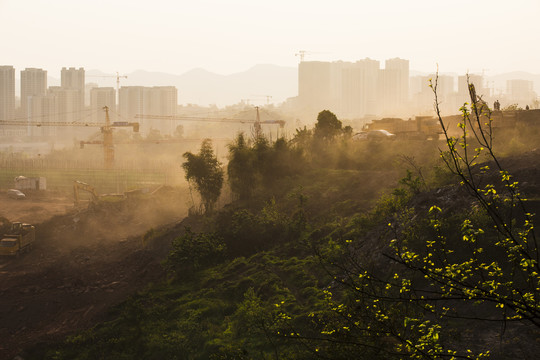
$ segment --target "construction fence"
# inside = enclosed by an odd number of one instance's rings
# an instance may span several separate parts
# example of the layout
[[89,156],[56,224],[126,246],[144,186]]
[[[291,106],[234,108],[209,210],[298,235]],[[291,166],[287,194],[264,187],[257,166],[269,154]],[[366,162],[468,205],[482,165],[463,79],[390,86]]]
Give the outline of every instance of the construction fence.
[[116,163],[114,169],[104,169],[102,161],[94,163],[66,160],[36,159],[0,159],[0,189],[14,188],[15,178],[19,176],[32,177],[46,177],[47,189],[56,191],[67,192],[72,191],[74,181],[78,180],[90,184],[101,193],[122,193],[126,191],[137,189],[152,189],[164,185],[175,186],[184,183],[184,174],[180,164],[160,163],[136,164],[132,162]]

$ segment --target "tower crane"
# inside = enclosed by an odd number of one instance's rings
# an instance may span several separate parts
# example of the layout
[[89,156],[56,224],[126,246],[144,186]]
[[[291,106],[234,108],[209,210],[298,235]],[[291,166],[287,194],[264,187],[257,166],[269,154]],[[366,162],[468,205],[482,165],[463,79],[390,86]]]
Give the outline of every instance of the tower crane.
[[[70,126],[93,127],[100,127],[103,137],[103,141],[98,141],[86,142],[89,144],[103,144],[104,150],[104,161],[106,169],[112,168],[114,164],[114,150],[112,132],[115,127],[132,127],[134,132],[139,132],[139,123],[135,122],[110,122],[107,105],[103,109],[105,112],[106,119],[105,124],[101,123],[87,122],[76,122],[78,121],[66,122],[52,121],[34,122],[30,123],[26,122],[12,120],[4,121],[0,121],[0,126],[4,125],[7,126],[34,126],[38,127],[45,126]],[[81,141],[81,148],[84,147],[85,142]]]
[[104,126],[101,126],[101,132],[103,135],[103,141],[91,141],[87,142],[81,141],[80,143],[80,147],[83,148],[85,144],[102,144],[104,152],[104,160],[105,168],[109,169],[113,167],[114,163],[114,150],[113,137],[112,133],[114,127],[132,127],[134,132],[139,132],[139,123],[119,122],[114,122],[111,124],[109,116],[108,108],[106,105],[103,109],[105,112],[106,121]]
[[112,78],[110,77],[116,78],[116,86],[117,100],[117,104],[118,102],[119,96],[119,92],[120,78],[124,78],[127,79],[127,75],[119,75],[119,72],[116,72],[116,75],[91,75],[87,77],[103,77]]
[[297,56],[300,58],[300,62],[303,62],[304,60],[305,55],[310,52],[304,50],[299,50],[299,52],[294,55]]
[[241,99],[241,102],[244,103],[248,105],[250,105],[250,102],[253,101],[257,101],[260,99],[254,98],[244,98],[246,99]]
[[262,98],[266,98],[266,102],[268,106],[270,99],[272,99],[272,96],[270,95],[250,95],[252,96]]
[[211,117],[180,116],[172,115],[160,115],[140,114],[136,114],[134,118],[139,119],[169,120],[193,121],[206,122],[217,122],[236,123],[240,123],[253,124],[257,135],[260,134],[262,124],[277,124],[282,130],[285,125],[285,120],[267,120],[261,121],[260,119],[259,108],[260,107],[256,106],[256,118],[254,119],[221,118]]
[[315,54],[323,54],[326,52],[315,52],[303,50],[300,50],[294,55],[297,56],[300,58],[300,62],[304,62],[304,59],[306,55]]

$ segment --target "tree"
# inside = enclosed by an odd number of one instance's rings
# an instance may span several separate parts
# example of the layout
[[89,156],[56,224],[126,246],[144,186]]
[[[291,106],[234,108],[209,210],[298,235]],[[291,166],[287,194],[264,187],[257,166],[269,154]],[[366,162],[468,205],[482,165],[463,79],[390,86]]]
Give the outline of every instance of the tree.
[[[328,303],[327,307],[309,314],[320,331],[316,337],[293,332],[289,335],[315,347],[322,358],[347,358],[347,353],[361,354],[356,358],[479,359],[493,354],[495,358],[532,358],[536,356],[534,343],[540,333],[540,254],[531,213],[517,183],[501,163],[494,151],[491,112],[486,103],[476,94],[474,84],[469,84],[471,103],[462,106],[461,137],[451,137],[440,114],[436,80],[433,86],[436,112],[446,141],[446,148],[439,153],[449,171],[458,179],[458,184],[438,190],[439,196],[430,196],[432,203],[427,206],[414,201],[413,193],[419,189],[410,172],[402,183],[405,187],[380,203],[371,215],[351,221],[349,226],[330,229],[326,239],[313,235],[318,257],[335,281],[324,290]],[[498,345],[486,338],[498,330]]]
[[319,113],[317,117],[317,121],[315,125],[315,135],[324,139],[329,140],[333,138],[337,135],[342,132],[342,123],[337,118],[335,114],[328,110],[324,110]]
[[214,153],[212,147],[212,143],[210,139],[204,139],[198,154],[194,154],[190,152],[183,153],[183,157],[187,160],[182,165],[185,172],[185,177],[188,182],[194,182],[196,190],[200,194],[205,213],[211,213],[221,193],[223,182],[223,177],[224,173],[220,163]]
[[247,200],[258,185],[262,184],[266,186],[270,186],[280,179],[298,172],[302,167],[303,163],[303,159],[300,151],[291,147],[284,138],[279,138],[273,143],[261,134],[254,139],[253,143],[247,143],[244,133],[239,133],[233,143],[228,145],[229,151],[229,162],[227,168],[228,177],[232,192],[236,194],[240,200]]
[[175,130],[173,134],[174,139],[175,138],[182,139],[184,135],[184,126],[182,125],[178,125]]
[[238,195],[241,200],[245,200],[249,198],[257,182],[257,170],[255,167],[255,155],[251,147],[247,144],[244,133],[239,133],[233,143],[228,145],[229,151],[229,162],[227,168],[228,179],[232,192]]
[[146,138],[146,140],[151,141],[158,141],[163,139],[163,137],[160,131],[161,130],[151,128]]

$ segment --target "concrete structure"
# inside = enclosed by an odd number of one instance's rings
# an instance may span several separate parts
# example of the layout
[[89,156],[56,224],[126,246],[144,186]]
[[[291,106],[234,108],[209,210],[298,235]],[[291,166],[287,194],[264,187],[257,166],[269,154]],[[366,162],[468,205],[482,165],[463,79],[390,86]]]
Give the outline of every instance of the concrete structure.
[[0,120],[13,120],[15,117],[15,69],[11,66],[0,66]]
[[92,111],[92,116],[93,122],[105,122],[104,116],[105,116],[103,109],[106,105],[109,109],[109,115],[111,121],[122,121],[117,119],[116,104],[116,90],[112,87],[95,87],[90,90],[90,107]]
[[33,68],[27,68],[21,71],[21,114],[23,118],[26,118],[28,114],[28,102],[30,97],[35,96],[45,96],[47,93],[47,71],[41,69]]
[[338,107],[340,115],[349,118],[362,117],[369,114],[377,114],[379,111],[379,98],[378,94],[380,63],[378,61],[367,58],[343,67],[342,72],[341,106]]
[[512,104],[516,104],[524,108],[528,105],[531,106],[537,98],[537,94],[533,91],[533,81],[517,79],[507,80],[507,98]]
[[380,96],[381,113],[387,115],[399,115],[408,104],[409,96],[409,62],[410,61],[398,58],[385,60],[385,69],[380,72],[379,82]]
[[317,113],[325,109],[333,111],[338,117],[361,118],[368,115],[387,114],[398,114],[404,111],[409,102],[409,61],[397,58],[386,60],[385,69],[381,70],[379,61],[367,58],[354,63],[338,61],[334,62],[300,62],[298,70],[298,101],[300,110],[309,113]]
[[27,134],[30,136],[57,136],[56,128],[51,126],[46,126],[38,127],[33,124],[40,122],[52,122],[57,121],[57,106],[56,104],[57,98],[49,93],[50,94],[30,97],[28,101],[28,113],[27,117],[28,121]]
[[476,94],[486,100],[490,97],[490,93],[489,89],[485,87],[484,83],[484,79],[482,75],[471,74],[458,77],[458,84],[457,103],[461,104],[461,107],[465,102],[470,103],[470,98],[467,80],[469,84],[474,84],[475,88]]
[[75,89],[66,89],[62,87],[55,86],[53,87],[49,87],[49,95],[55,96],[56,100],[55,106],[56,112],[56,120],[62,122],[71,122],[77,120],[79,116],[81,108],[80,101],[81,101],[80,94],[79,90]]
[[153,87],[131,86],[121,87],[119,91],[119,103],[118,112],[120,117],[119,121],[130,121],[139,122],[141,127],[141,132],[146,133],[151,129],[157,129],[163,134],[171,134],[174,130],[174,121],[166,120],[152,120],[136,119],[135,115],[139,114],[158,115],[176,115],[178,98],[177,89],[172,86]]
[[135,115],[140,114],[144,114],[144,91],[145,87],[141,86],[122,86],[119,90],[119,97],[118,112],[123,119],[127,119],[124,121],[136,121]]
[[84,68],[77,69],[72,67],[68,68],[63,67],[61,71],[61,85],[62,89],[69,90],[77,90],[79,94],[79,98],[76,103],[80,111],[84,110],[85,100],[85,72]]
[[[145,113],[149,114],[169,116],[176,115],[178,100],[177,88],[173,86],[158,86],[156,87],[147,88],[145,94]],[[163,134],[172,134],[175,130],[176,122],[171,120],[154,120],[150,124],[150,128],[158,129]]]
[[325,109],[331,110],[332,101],[330,100],[333,98],[331,88],[331,63],[327,62],[314,61],[304,62],[305,61],[299,63],[298,72],[298,91],[299,103],[302,110],[310,112],[315,111],[316,113]]
[[17,176],[14,181],[14,188],[20,190],[46,190],[47,188],[46,181],[46,177],[33,177]]
[[92,83],[94,82],[88,83],[89,82],[85,83],[85,96],[84,105],[85,107],[90,106],[91,100],[91,90],[94,88],[98,88],[100,84],[96,83]]
[[435,81],[437,81],[437,94],[440,108],[443,113],[454,113],[462,104],[458,106],[455,101],[454,77],[446,75],[438,75],[438,79],[436,74],[431,74],[427,76],[416,76],[410,78],[410,89],[412,110],[417,114],[433,114],[434,104],[435,99],[433,90],[430,86],[430,79],[434,87],[435,85]]

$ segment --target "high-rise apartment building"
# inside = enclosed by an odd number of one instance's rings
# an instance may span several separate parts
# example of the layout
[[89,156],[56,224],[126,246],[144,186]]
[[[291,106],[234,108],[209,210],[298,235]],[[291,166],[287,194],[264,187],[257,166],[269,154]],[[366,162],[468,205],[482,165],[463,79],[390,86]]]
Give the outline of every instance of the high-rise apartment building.
[[126,119],[126,121],[136,121],[135,115],[140,114],[144,114],[144,91],[145,87],[141,86],[122,86],[119,90],[119,95],[118,112],[122,119]]
[[440,109],[445,113],[453,114],[459,107],[455,103],[454,76],[431,74],[427,76],[417,76],[411,77],[409,82],[410,86],[411,106],[415,114],[424,115],[433,114],[434,108],[434,88],[430,87],[431,84],[436,87],[438,100]]
[[57,117],[56,96],[49,94],[45,95],[41,95],[29,97],[28,102],[28,114],[27,116],[29,125],[27,131],[27,135],[32,136],[56,136],[57,132],[56,127],[46,126],[37,127],[32,125],[33,122],[53,122],[57,121]]
[[332,101],[331,72],[331,63],[327,62],[313,61],[302,61],[299,65],[299,69],[298,96],[300,105],[304,111],[321,111],[325,109],[331,110]]
[[485,88],[484,83],[484,79],[482,75],[470,74],[468,75],[458,76],[458,91],[457,95],[458,99],[458,104],[463,105],[465,102],[470,103],[470,96],[469,91],[468,84],[472,84],[474,85],[477,96],[481,96],[484,100],[485,99],[490,96],[490,92],[488,88]]
[[349,63],[342,68],[342,87],[340,95],[342,99],[341,106],[336,109],[341,115],[349,118],[362,117],[368,114],[376,114],[378,111],[378,92],[379,72],[380,62],[367,58],[353,63]]
[[41,69],[33,68],[27,68],[21,71],[21,113],[24,118],[26,118],[29,112],[28,105],[29,98],[33,96],[45,96],[47,93],[47,71]]
[[90,90],[90,107],[93,111],[93,122],[105,122],[104,118],[105,114],[103,109],[106,105],[109,109],[109,115],[111,121],[117,121],[116,112],[116,90],[112,87],[95,87]]
[[48,93],[56,98],[55,106],[56,108],[56,120],[60,122],[70,122],[78,120],[79,115],[81,107],[80,104],[80,92],[76,89],[68,89],[61,87],[53,86],[49,87],[49,91]]
[[380,97],[382,104],[382,113],[389,115],[399,115],[399,113],[407,104],[409,100],[409,62],[410,61],[398,58],[385,60],[385,69],[380,71],[379,85]]
[[301,62],[299,65],[298,102],[302,110],[310,112],[317,112],[328,109],[336,113],[338,117],[359,118],[369,115],[387,114],[400,115],[409,104],[409,61],[397,58],[386,60],[385,69],[381,70],[379,61],[367,58],[356,62]]
[[86,82],[85,85],[84,106],[90,106],[91,100],[91,90],[94,88],[98,88],[99,86],[99,84],[98,83],[90,82],[91,83]]
[[536,98],[536,94],[533,89],[533,81],[527,80],[515,79],[507,80],[507,91],[508,99],[513,103],[515,103],[524,108],[528,105],[530,106]]
[[[176,115],[176,111],[178,102],[178,95],[176,87],[172,86],[155,86],[157,87],[146,88],[145,95],[145,107],[144,111],[149,114],[169,116]],[[151,127],[159,130],[163,134],[172,134],[174,131],[176,122],[169,120],[155,120],[151,123]]]
[[67,68],[63,67],[61,71],[61,88],[68,90],[77,90],[79,93],[79,98],[78,103],[80,107],[80,111],[84,109],[85,99],[85,72],[84,68],[77,69],[73,67]]
[[11,66],[0,66],[0,120],[11,120],[15,118],[15,69]]
[[174,122],[169,120],[136,119],[135,115],[139,114],[158,115],[175,115],[178,101],[177,89],[172,86],[151,87],[133,86],[121,87],[119,91],[119,116],[126,121],[136,121],[140,123],[141,132],[147,132],[151,129],[156,129],[165,134],[170,134],[174,129]]

